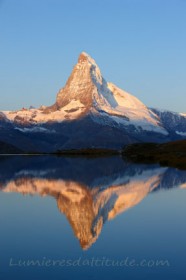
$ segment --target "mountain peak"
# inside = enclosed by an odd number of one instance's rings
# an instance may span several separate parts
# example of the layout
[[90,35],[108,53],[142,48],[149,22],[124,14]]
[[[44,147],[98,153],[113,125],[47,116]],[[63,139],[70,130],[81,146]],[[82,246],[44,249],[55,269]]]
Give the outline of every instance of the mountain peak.
[[64,108],[68,111],[72,109],[71,106],[73,106],[73,110],[77,109],[75,110],[81,115],[85,113],[90,110],[93,106],[94,100],[94,96],[97,91],[97,85],[102,83],[102,76],[99,68],[93,58],[85,52],[82,52],[79,56],[77,64],[74,67],[69,78],[66,83],[66,84],[59,92],[57,96],[56,102],[54,107],[51,108],[54,110]]
[[78,62],[79,63],[89,62],[91,64],[95,64],[95,62],[93,58],[88,54],[85,52],[83,52],[79,55]]

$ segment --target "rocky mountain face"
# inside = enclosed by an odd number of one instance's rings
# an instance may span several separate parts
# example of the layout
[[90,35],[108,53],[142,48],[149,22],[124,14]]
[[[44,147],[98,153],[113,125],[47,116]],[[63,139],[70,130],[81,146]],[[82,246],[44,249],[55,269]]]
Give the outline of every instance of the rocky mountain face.
[[165,142],[174,139],[186,137],[186,116],[177,115],[174,126],[170,125],[171,113],[165,116],[161,115],[157,110],[147,108],[142,102],[135,97],[119,88],[115,85],[106,81],[103,77],[99,68],[94,60],[87,54],[82,52],[66,84],[58,93],[55,103],[51,106],[46,107],[42,105],[39,109],[32,108],[15,111],[5,111],[0,113],[0,141],[6,142],[24,151],[35,152],[52,152],[71,149],[94,148],[119,149],[128,144],[139,142]]

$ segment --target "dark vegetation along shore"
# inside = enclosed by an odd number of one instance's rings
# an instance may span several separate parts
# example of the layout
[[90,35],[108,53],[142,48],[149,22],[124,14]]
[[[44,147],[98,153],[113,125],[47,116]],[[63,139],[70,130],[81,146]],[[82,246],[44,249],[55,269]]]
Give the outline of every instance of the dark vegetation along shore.
[[93,148],[86,148],[84,149],[75,149],[63,150],[59,150],[55,153],[53,154],[61,155],[78,156],[85,156],[94,157],[105,156],[109,156],[116,155],[120,153],[120,151],[111,149]]
[[140,143],[132,144],[124,148],[122,152],[117,150],[97,148],[74,149],[66,150],[57,150],[56,152],[50,153],[27,152],[19,150],[18,148],[10,144],[0,141],[0,154],[4,154],[4,155],[8,154],[37,155],[41,155],[41,154],[45,155],[70,156],[78,156],[97,157],[110,156],[120,154],[122,153],[123,158],[131,161],[137,163],[158,163],[163,166],[167,166],[174,167],[182,169],[186,169],[186,140],[178,140],[180,141],[169,142],[161,144],[153,143]]
[[179,140],[181,141],[177,141],[160,144],[154,143],[144,143],[134,144],[130,145],[123,149],[123,153],[122,151],[123,156],[132,161],[138,163],[158,163],[163,166],[168,166],[182,169],[186,169],[186,140]]

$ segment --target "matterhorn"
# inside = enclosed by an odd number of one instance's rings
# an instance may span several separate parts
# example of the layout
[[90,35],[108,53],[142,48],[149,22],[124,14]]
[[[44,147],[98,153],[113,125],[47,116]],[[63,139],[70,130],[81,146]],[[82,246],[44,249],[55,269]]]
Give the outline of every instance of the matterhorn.
[[0,112],[0,140],[5,146],[8,145],[24,152],[45,152],[49,153],[72,150],[91,149],[105,149],[120,150],[125,146],[132,143],[143,142],[164,142],[176,139],[181,139],[186,136],[186,115],[149,108],[134,96],[119,88],[112,83],[106,81],[103,77],[99,68],[94,60],[87,53],[83,52],[79,56],[77,64],[74,67],[71,74],[63,88],[58,92],[56,100],[54,104],[50,106],[42,106],[39,108],[30,107],[29,109],[23,108],[17,111],[4,111]]

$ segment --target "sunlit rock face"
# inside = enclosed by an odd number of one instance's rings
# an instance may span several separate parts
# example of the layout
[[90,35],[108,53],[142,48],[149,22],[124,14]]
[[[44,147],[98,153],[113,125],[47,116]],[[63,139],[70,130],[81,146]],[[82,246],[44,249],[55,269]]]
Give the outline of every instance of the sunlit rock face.
[[85,53],[82,53],[79,57],[78,62],[73,69],[73,70],[64,88],[60,90],[60,91],[57,96],[56,103],[57,107],[60,108],[65,106],[73,101],[79,101],[83,106],[87,110],[91,108],[93,100],[93,96],[92,92],[95,90],[95,86],[92,80],[91,73],[91,69],[92,65],[96,65],[94,61]]
[[5,193],[11,193],[15,192],[25,195],[31,195],[48,196],[53,197],[57,204],[59,211],[65,215],[70,224],[75,235],[79,241],[82,248],[87,249],[96,241],[102,230],[104,223],[138,204],[149,194],[161,189],[171,188],[177,186],[185,187],[186,181],[186,172],[173,169],[161,168],[157,166],[135,165],[126,163],[119,157],[97,159],[41,157],[37,158],[30,157],[26,159],[13,157],[4,160],[0,162],[0,167],[1,171],[0,178],[0,189]]

